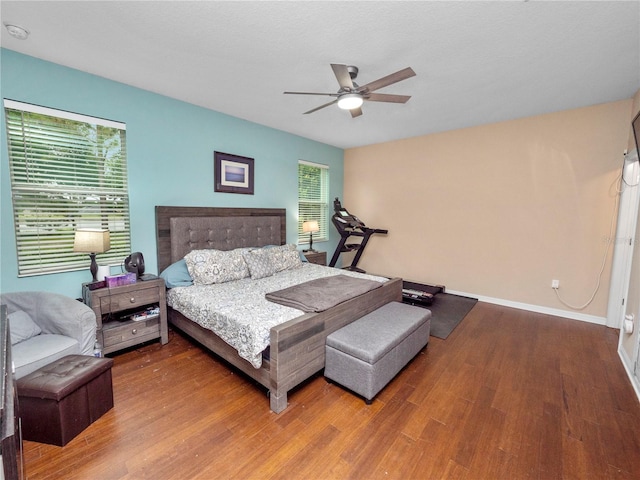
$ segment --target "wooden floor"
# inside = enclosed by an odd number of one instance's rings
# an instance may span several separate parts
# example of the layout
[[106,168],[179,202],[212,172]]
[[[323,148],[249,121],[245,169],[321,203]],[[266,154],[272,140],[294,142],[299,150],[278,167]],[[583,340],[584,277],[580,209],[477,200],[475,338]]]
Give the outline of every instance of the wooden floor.
[[640,479],[640,406],[616,352],[618,331],[601,326],[479,303],[446,341],[431,337],[429,345],[379,395],[371,406],[319,375],[290,395],[288,409],[279,415],[270,412],[264,391],[177,333],[170,332],[170,343],[161,348],[157,342],[116,356],[113,372],[115,407],[63,448],[30,442],[24,442],[27,479],[271,479],[448,479]]

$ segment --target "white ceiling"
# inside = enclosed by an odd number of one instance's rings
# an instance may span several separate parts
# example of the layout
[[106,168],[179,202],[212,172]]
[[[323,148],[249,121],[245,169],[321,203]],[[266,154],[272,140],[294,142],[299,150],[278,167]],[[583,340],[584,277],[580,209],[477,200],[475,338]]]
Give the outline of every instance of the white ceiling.
[[[567,2],[519,1],[489,2],[346,1],[318,2],[261,1],[257,2],[182,1],[1,1],[1,22],[19,24],[31,32],[26,41],[15,40],[2,28],[1,43],[3,47],[335,146],[346,148],[631,98],[640,87],[640,1]],[[362,85],[410,65],[418,75],[377,92],[413,95],[407,104],[365,102],[361,117],[354,118],[334,105],[308,115],[302,113],[333,99],[329,97],[283,95],[283,91],[336,92],[339,88],[329,64],[333,62],[359,66],[358,84]]]

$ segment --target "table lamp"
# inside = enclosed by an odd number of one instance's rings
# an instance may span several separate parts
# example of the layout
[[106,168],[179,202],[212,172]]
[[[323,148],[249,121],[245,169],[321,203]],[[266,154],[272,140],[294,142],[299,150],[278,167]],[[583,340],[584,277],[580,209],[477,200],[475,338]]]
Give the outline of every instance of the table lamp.
[[105,252],[110,249],[110,234],[109,230],[95,229],[79,229],[75,232],[73,252],[89,253],[91,261],[90,270],[93,276],[93,282],[97,282],[97,274],[98,266],[96,262],[96,254]]
[[304,221],[303,224],[303,233],[309,233],[310,242],[309,243],[309,249],[302,251],[307,252],[314,252],[313,247],[313,232],[319,232],[319,226],[317,221]]

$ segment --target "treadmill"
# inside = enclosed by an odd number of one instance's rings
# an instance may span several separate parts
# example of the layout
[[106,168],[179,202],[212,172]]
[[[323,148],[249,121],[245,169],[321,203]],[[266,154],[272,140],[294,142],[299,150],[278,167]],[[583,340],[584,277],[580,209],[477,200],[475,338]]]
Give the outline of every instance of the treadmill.
[[[357,252],[350,266],[342,267],[345,269],[362,273],[367,273],[362,269],[358,268],[357,265],[371,236],[375,234],[387,234],[389,230],[383,229],[376,229],[367,227],[358,217],[349,213],[346,209],[342,207],[337,196],[334,201],[334,214],[332,217],[332,222],[340,234],[341,238],[329,264],[330,267],[334,267],[341,253],[355,251]],[[350,237],[360,237],[362,240],[356,243],[346,243]]]

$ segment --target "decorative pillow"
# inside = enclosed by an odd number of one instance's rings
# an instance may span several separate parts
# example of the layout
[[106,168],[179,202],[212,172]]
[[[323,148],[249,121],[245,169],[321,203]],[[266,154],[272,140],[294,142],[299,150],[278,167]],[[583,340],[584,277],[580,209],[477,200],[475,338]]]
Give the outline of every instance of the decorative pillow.
[[229,251],[223,251],[211,249],[201,250],[195,250],[187,254],[184,258],[187,266],[188,272],[196,285],[206,285],[216,283],[222,283],[234,280],[238,280],[249,276],[248,268],[243,258],[242,253],[249,250],[245,248],[241,248]]
[[29,314],[23,311],[17,311],[7,315],[8,316],[11,340],[12,346],[20,342],[28,339],[41,333],[41,329],[32,319]]
[[288,251],[282,252],[281,262],[277,265],[278,271],[286,270],[291,269],[298,268],[302,266],[302,262],[298,253],[297,249]]
[[189,273],[185,259],[181,259],[171,265],[161,272],[160,277],[164,279],[167,288],[172,288],[180,286],[189,286],[193,285],[193,280],[189,274]]
[[299,268],[302,264],[299,253],[295,245],[291,244],[285,244],[287,245],[275,246],[267,249],[277,272],[293,268]]
[[260,249],[256,249],[246,252],[244,252],[243,257],[248,267],[252,279],[258,279],[270,276],[276,273],[276,267],[273,262],[270,255],[269,250]]
[[[301,262],[306,263],[304,262],[308,263],[308,260],[304,254],[304,252],[302,251],[298,251],[300,258]],[[266,249],[279,247],[275,245],[268,245],[261,248]]]

